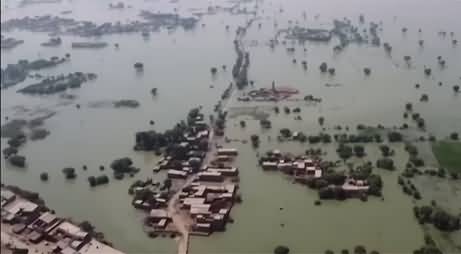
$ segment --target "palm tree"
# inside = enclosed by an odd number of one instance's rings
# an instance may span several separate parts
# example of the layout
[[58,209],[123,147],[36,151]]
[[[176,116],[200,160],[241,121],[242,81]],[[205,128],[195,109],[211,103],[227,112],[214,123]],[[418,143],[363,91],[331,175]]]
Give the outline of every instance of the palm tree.
[[459,85],[454,85],[453,88],[454,92],[458,93],[460,88]]

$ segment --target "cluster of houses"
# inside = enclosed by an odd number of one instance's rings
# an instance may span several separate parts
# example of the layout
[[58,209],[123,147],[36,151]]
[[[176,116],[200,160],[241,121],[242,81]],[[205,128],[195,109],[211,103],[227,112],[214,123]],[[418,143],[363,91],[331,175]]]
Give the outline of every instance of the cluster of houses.
[[297,177],[301,177],[322,178],[323,171],[320,165],[321,160],[311,158],[304,156],[294,158],[294,157],[283,156],[279,150],[274,150],[269,152],[268,151],[268,156],[261,159],[260,162],[262,169],[267,170],[278,170],[291,175],[295,175]]
[[[314,158],[307,156],[298,156],[296,157],[283,155],[279,150],[273,150],[267,153],[267,156],[262,157],[259,162],[263,170],[277,170],[293,176],[296,181],[304,183],[308,181],[314,182],[318,180],[326,179],[325,169],[322,165],[320,158]],[[331,186],[328,188],[339,188],[350,196],[360,196],[360,194],[365,193],[369,190],[369,186],[366,180],[356,180],[352,178],[346,177],[344,183],[340,186]]]
[[296,89],[286,86],[278,86],[276,87],[274,81],[271,88],[261,88],[249,91],[247,95],[245,96],[238,97],[238,100],[247,102],[248,101],[255,101],[259,102],[266,101],[279,101],[290,98],[292,96],[299,93],[300,92]]
[[163,170],[167,170],[170,178],[185,178],[190,174],[197,172],[200,168],[207,153],[209,148],[208,145],[210,134],[209,126],[203,120],[203,114],[197,112],[197,116],[191,119],[190,128],[187,132],[184,133],[180,142],[174,144],[174,151],[170,151],[170,153],[158,162],[158,166],[153,169],[154,173]]
[[[169,233],[173,236],[179,231],[172,222],[174,216],[182,216],[192,234],[208,235],[216,231],[223,231],[227,222],[231,221],[229,214],[235,200],[239,200],[237,193],[238,185],[237,185],[239,170],[231,165],[238,154],[236,149],[215,146],[211,147],[209,143],[212,136],[209,125],[205,123],[203,114],[196,110],[191,110],[188,116],[188,127],[174,143],[168,145],[165,156],[159,161],[157,166],[153,169],[154,173],[161,171],[166,171],[166,178],[162,185],[155,185],[150,181],[149,183],[141,182],[131,189],[131,193],[134,194],[133,206],[149,213],[143,224],[147,225],[150,237]],[[175,207],[175,214],[170,214],[168,206],[171,201]]]
[[[216,186],[203,184],[199,182],[195,182],[181,190],[179,199],[181,211],[190,223],[190,227],[191,234],[200,235],[207,235],[217,231],[224,231],[226,223],[231,220],[229,216],[232,207],[236,198],[237,189],[237,185],[230,183]],[[149,214],[148,220],[155,230],[159,232],[170,231],[168,225],[172,220],[171,216],[166,209],[152,209]]]
[[[168,178],[173,179],[186,179],[190,175],[197,172],[197,176],[200,181],[220,182],[224,181],[224,177],[233,177],[238,176],[238,169],[234,167],[226,166],[224,165],[231,163],[233,159],[238,153],[237,149],[217,148],[216,158],[212,163],[217,166],[210,167],[206,166],[194,171],[190,166],[190,160],[195,159],[194,156],[187,161],[181,163],[181,168],[172,169],[168,169],[167,174]],[[161,162],[160,168],[164,168],[169,166],[168,160],[167,163]],[[203,156],[197,158],[201,164],[205,154],[201,155]]]
[[19,196],[7,189],[1,188],[1,206],[2,250],[5,249],[9,250],[13,253],[46,253],[69,254],[100,253],[122,254],[123,253],[94,239],[91,234],[83,230],[69,221],[58,217],[53,213],[49,211],[45,211],[38,205]]
[[[238,153],[236,149],[218,148],[216,152],[215,159],[209,166],[203,166],[197,171],[191,170],[186,161],[182,162],[182,168],[168,169],[167,176],[172,182],[190,177],[194,177],[193,182],[179,189],[179,208],[182,214],[189,223],[191,234],[202,235],[208,235],[213,232],[225,230],[225,226],[227,222],[232,221],[229,216],[232,207],[235,201],[239,201],[237,193],[238,185],[234,183],[238,180],[239,173],[238,168],[230,166],[233,160]],[[147,220],[147,224],[153,228],[155,233],[174,232],[174,226],[172,225],[172,216],[168,212],[166,208],[167,204],[167,200],[161,197],[159,193],[154,193],[155,203],[160,205],[151,208]],[[144,203],[140,200],[135,201],[141,209]]]

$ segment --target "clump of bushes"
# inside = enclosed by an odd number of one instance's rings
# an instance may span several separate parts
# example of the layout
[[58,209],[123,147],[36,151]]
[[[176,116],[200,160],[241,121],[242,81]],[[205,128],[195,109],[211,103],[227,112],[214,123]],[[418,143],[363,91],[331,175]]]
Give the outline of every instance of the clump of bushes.
[[48,173],[44,172],[40,174],[40,179],[43,181],[47,181],[49,177],[48,178]]
[[346,160],[352,156],[353,155],[353,151],[352,147],[349,146],[344,144],[340,144],[336,151],[341,159]]
[[383,157],[388,157],[394,155],[394,151],[389,148],[390,147],[386,145],[382,145],[380,146],[380,150],[381,152]]
[[426,245],[418,249],[413,251],[413,254],[442,254],[442,252],[439,248],[434,245]]
[[459,230],[461,226],[460,221],[460,217],[450,214],[446,211],[439,207],[427,206],[416,207],[414,209],[414,215],[418,220],[421,225],[427,223],[432,224],[438,229],[442,231],[447,231],[449,232]]
[[411,163],[416,167],[421,167],[425,165],[425,164],[424,160],[418,157],[414,156],[410,156],[409,161]]
[[291,137],[292,135],[292,134],[291,130],[287,128],[284,128],[280,130],[280,133],[282,137],[287,138]]
[[361,134],[357,135],[351,134],[350,135],[344,134],[336,134],[332,137],[334,137],[335,141],[343,143],[369,143],[374,141],[375,140],[377,142],[382,142],[381,136],[379,134],[375,135],[371,135]]
[[274,254],[289,254],[290,250],[287,246],[279,245],[280,246],[275,247],[274,252]]
[[406,183],[401,175],[398,179],[398,184],[402,186],[402,191],[406,194],[413,197],[414,199],[419,200],[421,199],[421,195],[419,191],[416,188],[413,183],[412,184],[410,180],[409,179]]
[[380,158],[382,159],[378,159],[376,163],[376,167],[378,168],[390,170],[395,170],[395,168],[394,161],[390,158]]
[[408,168],[404,169],[406,170],[402,173],[402,176],[408,178],[412,178],[416,175],[421,175],[422,173],[421,171],[416,168],[410,167]]
[[418,155],[418,151],[417,147],[411,144],[407,144],[405,145],[405,149],[410,155],[414,156]]
[[270,121],[266,119],[262,119],[261,121],[260,119],[260,124],[262,128],[266,129],[270,129],[272,126],[271,121]]
[[358,157],[362,157],[365,156],[365,150],[364,146],[360,145],[355,145],[353,149],[354,150],[354,154]]
[[72,179],[76,178],[77,174],[76,176],[75,169],[73,168],[65,168],[61,171],[64,173],[66,179]]
[[402,142],[403,138],[402,134],[398,132],[392,131],[393,132],[389,132],[388,135],[389,142]]

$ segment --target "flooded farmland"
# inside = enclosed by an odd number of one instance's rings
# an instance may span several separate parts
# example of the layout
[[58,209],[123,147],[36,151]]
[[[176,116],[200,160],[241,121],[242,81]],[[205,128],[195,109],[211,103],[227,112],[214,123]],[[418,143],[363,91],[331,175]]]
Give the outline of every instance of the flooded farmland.
[[[415,142],[427,169],[440,167],[428,141],[419,141],[420,136],[449,140],[451,133],[461,133],[461,94],[453,90],[461,81],[461,45],[453,43],[461,38],[461,1],[381,1],[276,1],[147,1],[135,0],[124,3],[124,8],[108,8],[112,1],[66,0],[50,3],[25,3],[10,0],[2,2],[2,25],[10,19],[48,15],[98,23],[119,21],[124,24],[143,19],[138,14],[143,10],[165,13],[177,13],[182,17],[196,17],[198,21],[193,28],[160,26],[144,37],[140,31],[83,36],[73,33],[56,33],[63,43],[55,48],[39,45],[48,40],[50,32],[2,28],[2,36],[25,40],[14,48],[1,50],[1,69],[22,59],[33,60],[71,54],[68,60],[53,67],[30,71],[24,81],[1,90],[1,127],[13,119],[31,120],[51,114],[40,126],[50,132],[44,139],[26,141],[18,150],[27,159],[25,168],[14,167],[2,154],[1,179],[3,183],[38,192],[50,207],[63,216],[92,222],[117,248],[126,253],[177,253],[176,240],[159,237],[151,240],[142,227],[143,214],[132,207],[128,189],[135,180],[149,178],[162,182],[167,176],[165,171],[153,175],[152,170],[162,158],[151,151],[135,151],[135,133],[146,130],[166,131],[185,118],[191,108],[201,106],[207,121],[230,82],[237,83],[232,70],[237,58],[234,42],[239,37],[243,48],[249,54],[248,83],[243,89],[234,89],[225,107],[228,113],[225,134],[228,142],[220,141],[220,145],[238,149],[239,155],[235,162],[240,171],[239,186],[243,201],[232,208],[233,223],[227,226],[225,232],[217,232],[208,237],[191,236],[188,253],[272,253],[276,245],[288,245],[292,253],[322,253],[329,248],[337,252],[359,245],[385,253],[411,253],[425,244],[425,234],[430,234],[440,249],[447,253],[461,252],[461,234],[458,229],[448,236],[429,225],[420,225],[413,214],[413,206],[428,205],[433,200],[453,214],[461,214],[460,180],[421,175],[412,180],[424,198],[416,200],[402,192],[397,179],[403,173],[409,158],[403,142],[387,144],[396,152],[393,158],[396,170],[372,169],[383,179],[382,197],[370,197],[366,203],[358,199],[326,200],[319,206],[314,203],[320,198],[316,191],[299,184],[280,172],[265,171],[258,165],[259,156],[275,148],[287,153],[302,154],[309,148],[324,150],[323,160],[339,160],[336,141],[328,144],[277,140],[282,128],[303,132],[307,135],[357,133],[357,125],[383,126],[382,134],[406,124],[407,128],[401,130],[408,142]],[[351,41],[339,50],[332,49],[341,43],[339,35],[327,41],[302,41],[281,36],[274,40],[278,32],[299,26],[317,29],[332,29],[334,20],[348,19],[359,32],[368,31],[371,22],[378,24],[379,46],[371,43],[371,36],[362,42]],[[39,81],[34,75],[51,76],[76,72],[93,73],[98,77],[82,83],[81,87],[50,94],[31,95],[16,92]],[[109,166],[113,159],[130,157],[140,173],[119,181],[111,177],[109,184],[93,188],[88,185],[87,177],[111,172]],[[249,91],[269,87],[275,86],[295,88],[299,94],[282,101],[246,101]],[[368,143],[364,158],[349,158],[349,163],[376,162],[381,156],[379,143]],[[407,102],[424,118],[424,129],[418,128],[418,122],[403,118]],[[105,42],[108,46],[100,48],[72,48],[72,42]],[[134,100],[140,104],[136,107],[115,107],[113,101]],[[66,180],[61,170],[67,167],[75,168],[77,178]],[[323,62],[334,68],[334,75],[318,69]],[[253,134],[259,135],[259,148],[253,148],[250,141]],[[260,119],[269,119],[272,129],[261,129]],[[300,113],[285,114],[283,107],[300,108]],[[305,100],[306,94],[322,99],[319,103]],[[41,172],[48,172],[48,182],[40,181]],[[347,163],[341,163],[335,170],[348,170]],[[2,150],[8,146],[8,138],[1,138]],[[382,47],[385,42],[392,46],[390,54]],[[134,68],[134,63],[143,63],[142,72]],[[28,136],[33,128],[26,126],[22,129]],[[365,75],[363,68],[371,68],[371,75]],[[236,35],[238,27],[249,27]],[[273,112],[276,106],[280,108],[280,113]],[[246,127],[239,126],[242,120],[246,122]],[[431,69],[430,75],[424,74],[427,68]],[[429,100],[420,100],[426,94]],[[217,68],[215,75],[210,69]]]

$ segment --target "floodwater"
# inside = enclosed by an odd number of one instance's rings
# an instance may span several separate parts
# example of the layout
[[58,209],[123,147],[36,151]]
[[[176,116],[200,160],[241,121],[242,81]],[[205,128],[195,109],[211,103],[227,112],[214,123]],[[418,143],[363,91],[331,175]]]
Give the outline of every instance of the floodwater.
[[[93,39],[110,43],[105,49],[70,49],[70,42],[88,39],[63,36],[63,45],[56,48],[45,48],[38,45],[49,37],[45,34],[19,31],[2,34],[26,41],[13,50],[1,50],[1,68],[22,58],[32,59],[70,54],[72,61],[38,73],[54,75],[76,71],[95,72],[99,77],[68,93],[76,95],[76,100],[65,100],[58,95],[30,96],[15,93],[33,79],[1,91],[1,122],[5,124],[5,118],[33,118],[38,111],[45,109],[58,112],[43,125],[52,132],[45,140],[27,142],[19,153],[27,156],[28,168],[18,169],[1,160],[2,182],[39,192],[49,205],[60,215],[90,221],[122,250],[128,253],[176,253],[175,241],[168,239],[149,239],[141,228],[142,215],[131,207],[127,188],[134,180],[149,177],[162,181],[164,174],[152,175],[152,169],[158,159],[153,153],[133,152],[134,132],[148,129],[165,130],[184,118],[190,108],[202,105],[205,112],[210,112],[224,90],[232,80],[231,69],[236,57],[233,47],[234,29],[250,20],[250,16],[219,13],[203,17],[193,31],[161,31],[144,40],[140,34],[111,35]],[[275,128],[265,133],[274,137],[270,144],[263,138],[261,152],[273,148],[300,153],[309,147],[291,143],[276,144],[275,136],[278,129],[286,126],[312,135],[321,131],[316,119],[324,115],[326,126],[349,125],[353,130],[358,123],[371,125],[400,126],[405,102],[413,102],[415,110],[425,118],[428,132],[442,139],[455,130],[461,132],[461,96],[453,94],[452,85],[460,84],[461,46],[452,46],[450,34],[443,38],[437,35],[438,31],[454,32],[457,39],[461,40],[461,1],[372,0],[290,1],[258,1],[258,18],[248,30],[244,42],[250,54],[249,80],[255,80],[255,87],[269,87],[272,81],[297,88],[303,94],[310,94],[323,99],[320,105],[307,105],[302,102],[290,102],[285,105],[301,106],[303,121],[293,121],[293,115],[269,116]],[[232,143],[241,151],[237,161],[241,174],[241,190],[244,201],[233,209],[232,216],[235,220],[226,231],[207,238],[192,237],[190,253],[270,253],[277,244],[285,244],[297,253],[318,253],[328,249],[339,250],[360,244],[385,253],[408,253],[422,245],[424,233],[413,217],[411,200],[403,194],[397,184],[397,173],[381,172],[384,182],[384,201],[373,197],[366,203],[356,200],[341,202],[324,202],[322,206],[313,206],[318,194],[300,185],[293,184],[280,174],[263,172],[257,165],[256,153],[249,144]],[[366,22],[382,22],[381,40],[393,45],[393,54],[388,56],[381,47],[351,44],[339,54],[332,53],[336,42],[295,44],[296,52],[288,54],[285,46],[281,45],[272,50],[267,44],[278,28],[288,28],[290,20],[311,27],[331,27],[332,20],[347,17],[357,24],[359,14],[364,14]],[[122,10],[108,10],[109,1],[71,0],[58,3],[32,4],[17,8],[14,0],[2,1],[2,20],[29,15],[59,14],[63,10],[73,10],[69,17],[99,22],[135,20],[140,9],[170,12],[177,6],[179,13],[188,14],[191,8],[207,9],[209,1],[129,1],[133,8]],[[106,186],[90,188],[86,180],[88,176],[108,173],[111,160],[126,156],[131,157],[141,172],[132,179],[113,180]],[[250,135],[260,132],[259,123],[249,116],[239,116],[229,120],[226,135],[232,138],[248,139]],[[91,103],[118,99],[136,99],[142,104],[138,109],[117,109],[110,107],[90,108]],[[324,61],[336,68],[336,76],[321,75],[317,67]],[[76,167],[78,178],[67,182],[60,170],[65,167]],[[375,160],[379,153],[377,147],[367,146],[368,159]],[[210,67],[228,65],[226,72],[220,69],[215,78],[210,75]],[[241,92],[237,92],[231,100],[230,107],[249,106],[235,99]],[[439,68],[436,59],[440,54],[448,64],[444,69]],[[39,181],[39,173],[49,172],[50,180],[46,183]],[[136,74],[133,63],[144,62],[144,71]],[[406,161],[405,153],[398,153],[397,162],[402,166]],[[430,66],[434,74],[425,78],[423,66]],[[237,124],[242,118],[247,120],[247,128],[243,131]],[[412,64],[408,67],[403,60],[404,55],[413,56]],[[372,75],[364,78],[363,67],[372,67]],[[418,102],[423,93],[429,94],[429,103]],[[255,0],[241,4],[250,10],[255,7]],[[271,103],[261,103],[261,109],[270,112]],[[230,6],[228,1],[213,1],[214,5]],[[333,157],[335,146],[323,146]],[[303,59],[308,62],[308,70],[304,71],[300,63]],[[155,86],[159,94],[153,98],[149,91]],[[340,83],[340,87],[326,87],[325,83]],[[418,47],[418,39],[425,39],[424,47]],[[99,165],[105,165],[107,171],[99,172]],[[408,33],[402,34],[401,27],[408,27]],[[418,91],[413,87],[416,83],[422,84]],[[113,47],[113,42],[121,45],[118,50]],[[18,111],[16,106],[23,106],[26,110]],[[80,169],[84,165],[88,166],[87,172]],[[82,106],[78,111],[74,105],[78,103]],[[155,121],[153,128],[149,123],[150,119]],[[2,149],[7,142],[2,138]],[[404,151],[398,144],[396,150]],[[303,10],[308,17],[303,19]]]

